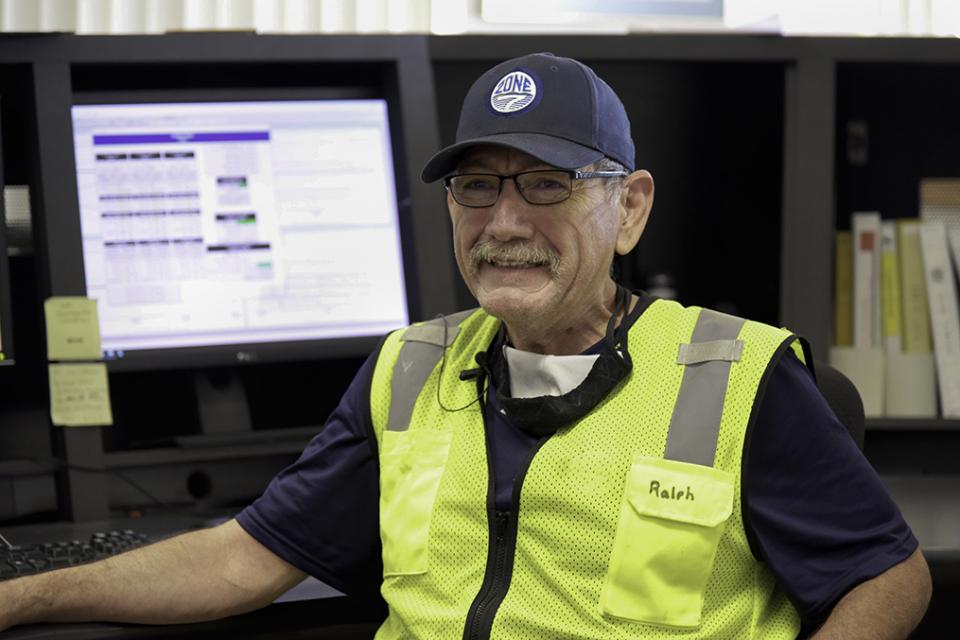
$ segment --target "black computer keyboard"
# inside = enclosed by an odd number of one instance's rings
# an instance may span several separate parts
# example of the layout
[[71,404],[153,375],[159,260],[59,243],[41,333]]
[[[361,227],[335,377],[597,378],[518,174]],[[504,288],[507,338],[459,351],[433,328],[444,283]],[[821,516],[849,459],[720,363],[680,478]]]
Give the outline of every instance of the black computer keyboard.
[[100,532],[91,535],[87,541],[77,540],[18,546],[3,544],[4,540],[0,537],[0,581],[16,577],[93,561],[132,549],[149,541],[147,535],[129,530]]

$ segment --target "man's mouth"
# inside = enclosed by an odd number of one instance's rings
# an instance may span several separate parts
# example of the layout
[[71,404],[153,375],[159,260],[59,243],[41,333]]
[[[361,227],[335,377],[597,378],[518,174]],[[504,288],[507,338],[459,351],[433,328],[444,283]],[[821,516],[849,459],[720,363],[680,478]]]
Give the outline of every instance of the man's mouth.
[[516,261],[499,259],[492,259],[484,261],[484,263],[498,268],[521,269],[529,269],[547,266],[546,263],[539,262]]

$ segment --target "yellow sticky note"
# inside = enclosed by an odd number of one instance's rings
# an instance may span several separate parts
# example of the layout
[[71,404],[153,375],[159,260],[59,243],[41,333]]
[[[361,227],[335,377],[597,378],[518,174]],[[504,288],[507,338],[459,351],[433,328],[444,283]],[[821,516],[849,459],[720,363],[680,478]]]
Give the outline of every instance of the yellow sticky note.
[[109,425],[113,423],[106,367],[105,363],[55,363],[49,364],[50,412],[52,423],[59,426],[92,426]]
[[49,297],[44,303],[47,332],[47,352],[49,360],[95,360],[101,357],[100,334],[96,300],[80,296]]

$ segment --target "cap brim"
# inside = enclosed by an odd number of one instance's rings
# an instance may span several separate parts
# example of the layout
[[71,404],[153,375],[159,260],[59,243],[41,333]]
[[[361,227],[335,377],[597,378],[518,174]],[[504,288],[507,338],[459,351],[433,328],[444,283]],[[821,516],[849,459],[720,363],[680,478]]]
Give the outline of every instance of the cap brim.
[[455,170],[461,156],[469,148],[480,145],[490,145],[511,148],[524,152],[550,165],[565,169],[575,169],[586,166],[603,158],[604,153],[571,141],[544,134],[532,133],[504,133],[462,141],[441,150],[428,161],[421,173],[421,181],[428,183],[433,182],[451,173]]

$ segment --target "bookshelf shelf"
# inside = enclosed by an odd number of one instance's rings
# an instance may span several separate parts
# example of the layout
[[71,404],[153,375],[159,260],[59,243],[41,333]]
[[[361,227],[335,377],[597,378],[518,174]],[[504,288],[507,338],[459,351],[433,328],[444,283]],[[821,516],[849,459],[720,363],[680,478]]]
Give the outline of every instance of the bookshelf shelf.
[[907,432],[924,431],[955,431],[960,432],[960,420],[930,419],[885,418],[881,419],[866,419],[866,431],[903,431]]
[[957,478],[957,460],[960,455],[960,420],[922,419],[867,419],[864,448],[864,455],[881,475],[898,474],[941,475]]

